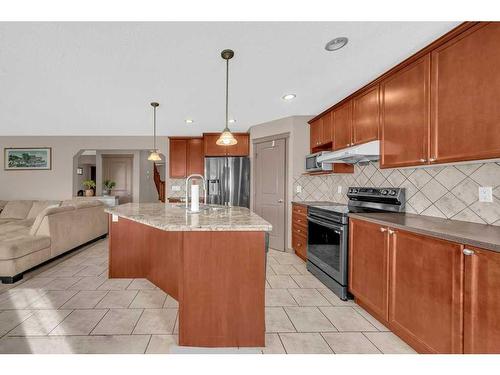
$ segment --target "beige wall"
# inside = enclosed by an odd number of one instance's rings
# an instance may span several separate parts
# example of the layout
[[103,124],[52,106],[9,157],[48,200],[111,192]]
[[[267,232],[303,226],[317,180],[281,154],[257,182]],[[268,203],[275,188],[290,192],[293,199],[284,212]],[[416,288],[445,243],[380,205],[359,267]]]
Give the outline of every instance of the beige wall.
[[[151,148],[152,142],[152,137],[134,136],[104,136],[100,137],[76,136],[45,137],[35,136],[9,136],[0,138],[0,199],[70,199],[73,195],[74,157],[81,149],[122,150],[147,150]],[[52,147],[52,171],[4,171],[4,147]],[[167,137],[159,137],[157,144],[164,155],[168,154],[168,148]]]
[[[291,202],[293,199],[293,181],[304,173],[305,156],[309,153],[309,128],[307,121],[313,116],[293,116],[253,126],[249,130],[251,142],[250,151],[251,162],[253,166],[253,140],[256,139],[285,133],[289,133],[288,146],[288,160],[287,183],[287,228],[291,228]],[[291,233],[288,229],[287,238],[287,248],[291,250]],[[252,172],[251,180],[253,184],[253,167]],[[253,197],[253,190],[251,196],[251,202]]]

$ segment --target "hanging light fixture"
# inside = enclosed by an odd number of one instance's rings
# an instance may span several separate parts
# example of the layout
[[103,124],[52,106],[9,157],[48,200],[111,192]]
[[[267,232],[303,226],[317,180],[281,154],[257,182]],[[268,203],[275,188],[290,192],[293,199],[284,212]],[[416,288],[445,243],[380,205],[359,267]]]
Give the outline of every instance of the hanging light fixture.
[[229,61],[234,55],[234,50],[226,49],[221,52],[221,56],[226,62],[226,110],[225,127],[220,136],[216,142],[217,145],[224,146],[236,145],[237,141],[231,132],[228,125],[229,124],[228,113],[228,98],[229,76]]
[[156,109],[159,105],[159,103],[155,102],[151,102],[153,103],[150,103],[153,108],[153,120],[154,124],[153,135],[153,140],[154,146],[148,158],[149,161],[161,161],[161,158],[158,152],[158,150],[156,146]]

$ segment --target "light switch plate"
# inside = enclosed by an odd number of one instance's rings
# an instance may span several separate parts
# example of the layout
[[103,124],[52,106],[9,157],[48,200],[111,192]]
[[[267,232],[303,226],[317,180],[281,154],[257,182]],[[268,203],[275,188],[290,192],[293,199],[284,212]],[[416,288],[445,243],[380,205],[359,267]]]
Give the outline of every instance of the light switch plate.
[[479,187],[479,201],[482,202],[493,202],[492,189],[492,187]]
[[178,185],[173,185],[171,188],[172,191],[180,191],[181,189],[182,188]]
[[339,185],[337,189],[337,193],[340,194],[342,193],[342,186]]
[[302,186],[298,185],[296,187],[296,193],[301,193],[302,191]]

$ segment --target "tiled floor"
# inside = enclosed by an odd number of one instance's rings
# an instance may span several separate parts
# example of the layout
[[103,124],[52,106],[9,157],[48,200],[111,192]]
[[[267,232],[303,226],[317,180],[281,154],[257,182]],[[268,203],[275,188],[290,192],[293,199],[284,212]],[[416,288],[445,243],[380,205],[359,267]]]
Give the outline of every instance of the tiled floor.
[[269,254],[266,288],[266,348],[234,348],[221,350],[182,348],[177,345],[178,331],[178,303],[145,279],[107,279],[107,240],[102,240],[33,272],[22,281],[10,286],[0,284],[0,353],[190,353],[194,352],[243,353],[411,353],[415,352],[380,323],[352,301],[343,302],[307,271],[304,262],[294,255],[271,250]]

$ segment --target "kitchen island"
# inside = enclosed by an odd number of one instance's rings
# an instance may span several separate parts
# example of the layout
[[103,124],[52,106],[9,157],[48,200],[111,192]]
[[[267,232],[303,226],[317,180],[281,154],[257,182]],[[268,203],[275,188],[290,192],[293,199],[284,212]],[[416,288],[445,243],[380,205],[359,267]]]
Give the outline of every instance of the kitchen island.
[[158,203],[131,203],[105,209],[109,216],[109,278],[146,278],[179,302],[179,345],[207,347],[264,347],[265,331],[264,301],[265,295],[265,262],[267,243],[267,234],[272,228],[270,224],[246,208],[217,206],[202,206],[200,213],[189,213],[183,205]]

